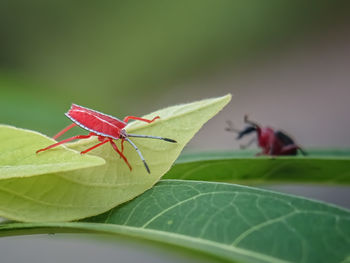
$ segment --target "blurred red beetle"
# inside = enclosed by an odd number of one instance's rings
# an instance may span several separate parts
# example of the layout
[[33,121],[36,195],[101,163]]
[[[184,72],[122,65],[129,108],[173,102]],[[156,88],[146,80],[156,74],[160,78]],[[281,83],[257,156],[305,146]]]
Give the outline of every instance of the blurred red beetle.
[[[238,133],[237,139],[241,139],[244,136],[256,131],[259,148],[262,148],[262,152],[261,152],[256,155],[270,155],[274,156],[287,155],[297,155],[298,149],[304,156],[306,153],[301,147],[297,145],[291,137],[285,133],[279,130],[275,130],[269,127],[262,127],[256,123],[249,120],[247,115],[245,115],[244,120],[245,123],[249,124],[246,128],[242,130],[238,130],[234,128],[232,122],[228,121],[228,127],[224,130],[228,131]],[[246,145],[240,147],[245,148],[252,144],[256,140],[255,138]]]

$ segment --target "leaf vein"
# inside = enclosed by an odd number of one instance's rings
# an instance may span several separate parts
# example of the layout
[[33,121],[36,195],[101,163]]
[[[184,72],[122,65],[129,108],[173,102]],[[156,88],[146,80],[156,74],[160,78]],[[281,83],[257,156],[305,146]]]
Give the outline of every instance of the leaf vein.
[[169,211],[187,202],[192,201],[200,197],[208,195],[211,195],[215,193],[218,194],[228,194],[232,195],[232,192],[226,191],[219,191],[217,192],[201,193],[193,196],[189,198],[183,200],[178,203],[173,205],[162,211],[154,216],[149,220],[142,225],[141,228],[145,228],[151,223],[164,214]]

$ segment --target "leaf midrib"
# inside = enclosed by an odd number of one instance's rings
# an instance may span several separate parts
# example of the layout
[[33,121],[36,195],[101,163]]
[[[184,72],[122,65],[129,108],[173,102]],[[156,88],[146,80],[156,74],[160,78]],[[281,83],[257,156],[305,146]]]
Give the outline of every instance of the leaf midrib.
[[[232,253],[235,254],[246,257],[250,257],[258,262],[275,263],[286,263],[290,261],[282,260],[274,257],[244,249],[196,237],[191,237],[183,234],[167,232],[159,230],[142,228],[129,226],[104,223],[105,224],[95,223],[81,223],[67,222],[65,223],[16,223],[12,224],[10,223],[0,228],[0,232],[7,230],[13,230],[13,226],[20,231],[21,230],[35,230],[29,233],[31,234],[38,233],[42,233],[41,229],[49,228],[47,232],[50,233],[54,232],[57,233],[67,233],[67,229],[72,230],[71,232],[75,232],[74,230],[89,230],[95,232],[105,233],[109,234],[111,233],[144,239],[162,242],[189,249],[189,247],[217,257],[228,259],[232,262]],[[212,251],[213,247],[229,254],[224,254]],[[25,234],[22,231],[21,234]]]

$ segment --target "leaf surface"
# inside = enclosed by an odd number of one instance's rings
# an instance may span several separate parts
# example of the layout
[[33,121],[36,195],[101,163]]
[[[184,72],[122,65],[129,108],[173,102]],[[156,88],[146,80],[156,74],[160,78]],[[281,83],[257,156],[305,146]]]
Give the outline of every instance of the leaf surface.
[[[137,138],[132,138],[133,142],[137,145],[145,158],[152,173],[148,174],[136,151],[126,142],[124,153],[133,168],[131,172],[124,162],[116,153],[108,143],[90,152],[91,155],[101,157],[106,161],[105,165],[72,171],[46,174],[24,178],[13,178],[0,180],[0,216],[20,221],[64,221],[73,220],[99,214],[133,198],[150,188],[168,171],[184,147],[204,123],[220,111],[231,100],[231,94],[226,96],[170,107],[153,113],[145,117],[153,117],[159,115],[161,119],[150,124],[138,121],[130,124],[126,128],[129,133],[161,136],[175,139],[178,143],[170,143],[165,141]],[[86,140],[81,140],[75,143],[67,144],[69,148],[79,151],[84,150],[98,143],[97,137]],[[121,143],[116,141],[119,148]],[[42,147],[48,145],[43,143]],[[40,157],[44,157],[43,153]]]
[[103,159],[95,156],[83,155],[76,151],[71,150],[63,146],[57,147],[56,149],[45,152],[45,154],[41,153],[37,154],[35,152],[39,149],[54,143],[55,141],[37,132],[13,127],[12,126],[0,125],[0,180],[11,178],[15,178],[26,177],[63,171],[68,171],[101,165],[105,163]]
[[168,179],[202,180],[211,181],[234,182],[243,184],[270,183],[299,183],[350,184],[350,152],[345,150],[321,150],[317,151],[310,151],[309,156],[273,157],[266,157],[262,156],[256,157],[252,151],[204,153],[194,154],[186,154],[181,156],[174,166],[164,177]]
[[0,236],[21,234],[64,232],[79,232],[96,231],[155,241],[180,247],[214,256],[230,262],[305,262],[317,262],[322,263],[341,262],[350,256],[350,211],[331,205],[306,199],[254,188],[230,184],[174,180],[164,180],[142,195],[133,200],[106,213],[79,222],[57,223],[9,223],[0,225]]

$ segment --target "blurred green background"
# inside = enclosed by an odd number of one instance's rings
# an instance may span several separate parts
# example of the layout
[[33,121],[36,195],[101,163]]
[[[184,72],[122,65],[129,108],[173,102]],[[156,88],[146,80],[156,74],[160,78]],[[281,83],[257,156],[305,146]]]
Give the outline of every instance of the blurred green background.
[[[234,141],[232,135],[224,132],[225,120],[230,119],[241,126],[244,113],[249,113],[253,119],[285,129],[296,137],[301,144],[308,146],[344,146],[344,137],[350,130],[342,119],[343,107],[326,118],[320,109],[331,106],[322,103],[330,98],[319,84],[325,83],[322,78],[310,83],[309,77],[316,79],[315,75],[324,76],[328,69],[312,70],[316,66],[328,61],[317,61],[318,53],[309,59],[310,52],[321,46],[320,54],[324,53],[324,43],[333,43],[336,38],[347,36],[349,3],[345,1],[236,1],[229,0],[167,1],[154,0],[146,1],[44,1],[40,0],[24,1],[1,0],[0,5],[0,117],[1,123],[37,130],[52,136],[70,122],[63,114],[73,102],[119,117],[127,115],[142,115],[166,106],[224,94],[230,92],[234,94],[233,102],[222,114],[206,126],[189,146],[196,149],[237,149],[238,144]],[[335,90],[330,92],[343,98],[349,83],[338,85],[342,92],[338,92],[332,82],[323,85]],[[322,97],[310,116],[304,118],[317,97]],[[317,137],[314,132],[326,127],[334,127],[338,131],[327,130]],[[294,53],[304,59],[296,64]],[[334,119],[335,115],[342,124],[344,129]],[[335,76],[331,71],[327,79]],[[329,50],[339,50],[337,45]],[[303,62],[313,60],[312,65]],[[348,76],[344,69],[344,77]]]

